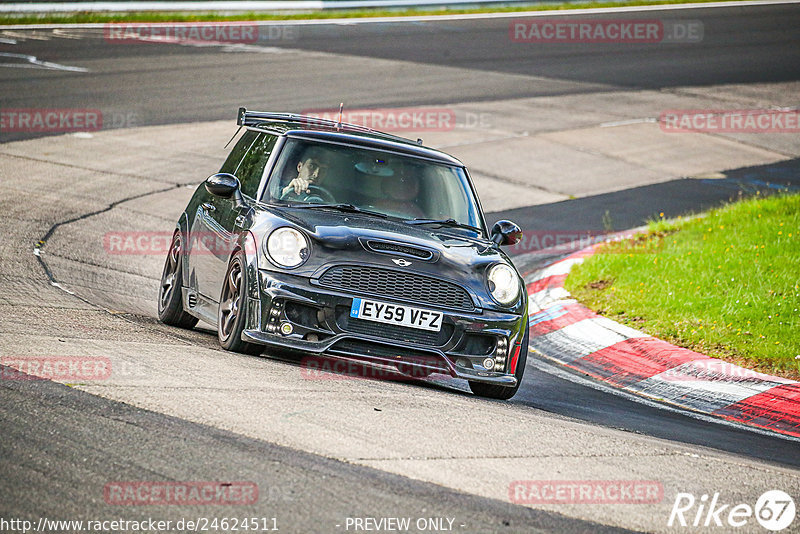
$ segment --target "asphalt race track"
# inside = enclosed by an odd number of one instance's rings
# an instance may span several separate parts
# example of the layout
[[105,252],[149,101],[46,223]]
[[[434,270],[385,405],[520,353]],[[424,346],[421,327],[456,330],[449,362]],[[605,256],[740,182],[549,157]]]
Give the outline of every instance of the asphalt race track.
[[[282,532],[347,532],[348,518],[451,518],[456,532],[704,531],[666,526],[677,493],[720,494],[721,502],[754,504],[765,490],[780,489],[800,499],[800,442],[707,421],[631,400],[536,358],[529,359],[525,383],[510,403],[475,399],[461,383],[447,379],[407,382],[338,379],[308,380],[296,359],[270,354],[254,357],[221,352],[210,329],[183,331],[159,325],[153,312],[163,254],[114,255],[102,243],[106,232],[168,232],[195,186],[222,163],[237,107],[294,111],[337,107],[451,109],[460,123],[456,129],[403,132],[454,154],[470,166],[489,219],[512,218],[526,230],[563,233],[636,227],[662,212],[669,216],[688,214],[758,190],[800,187],[800,145],[795,134],[664,134],[652,119],[663,109],[797,108],[800,89],[800,4],[781,4],[593,15],[584,19],[655,19],[672,24],[702,24],[702,40],[682,43],[528,44],[509,40],[509,18],[353,22],[267,26],[257,44],[118,42],[106,40],[103,28],[0,29],[0,99],[2,110],[76,108],[101,111],[105,127],[89,134],[0,130],[0,357],[67,355],[105,357],[124,372],[102,382],[63,383],[0,379],[0,519],[164,519],[247,516],[274,518]],[[260,488],[255,506],[115,506],[104,501],[103,486],[116,481],[220,481],[252,481]],[[512,504],[508,486],[515,480],[645,480],[663,485],[663,499],[653,504]],[[514,250],[523,273],[551,258]],[[763,532],[754,518],[737,532]]]
[[[91,107],[135,115],[140,125],[231,119],[231,109],[268,105],[273,109],[333,109],[343,100],[348,107],[412,106],[602,92],[731,84],[796,81],[800,52],[800,12],[795,5],[658,11],[662,20],[702,21],[702,43],[630,44],[583,44],[533,45],[509,41],[510,18],[439,22],[356,23],[299,25],[288,31],[263,32],[264,39],[253,45],[235,43],[228,47],[188,46],[158,46],[105,40],[103,29],[22,32],[19,46],[0,44],[5,53],[22,53],[67,66],[78,64],[91,70],[79,75],[44,69],[5,69],[0,81],[4,107],[12,109],[46,104],[52,107]],[[282,58],[281,50],[303,50],[322,53],[297,62],[295,57]],[[650,14],[624,13],[618,19],[648,19]],[[5,32],[6,38],[15,39],[19,32]],[[7,141],[24,136],[3,135]],[[382,59],[369,63],[356,58]],[[8,57],[3,63],[22,62]]]

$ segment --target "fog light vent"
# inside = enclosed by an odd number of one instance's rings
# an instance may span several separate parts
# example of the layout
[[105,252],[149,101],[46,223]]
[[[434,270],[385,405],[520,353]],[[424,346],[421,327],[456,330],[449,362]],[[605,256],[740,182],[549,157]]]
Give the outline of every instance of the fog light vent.
[[321,323],[319,320],[321,310],[316,308],[295,302],[290,300],[285,303],[284,310],[286,319],[296,325],[314,329],[319,328]]

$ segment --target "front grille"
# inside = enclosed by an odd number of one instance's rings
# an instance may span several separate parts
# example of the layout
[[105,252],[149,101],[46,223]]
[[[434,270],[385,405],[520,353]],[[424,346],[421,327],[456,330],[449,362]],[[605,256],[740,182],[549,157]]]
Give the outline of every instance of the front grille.
[[342,330],[395,341],[432,346],[441,346],[446,344],[452,336],[454,328],[452,324],[444,323],[440,331],[436,332],[358,319],[349,317],[350,307],[338,306],[336,310],[336,317],[337,323]]
[[432,251],[427,249],[415,247],[399,243],[371,240],[366,243],[368,248],[375,252],[401,255],[421,259],[426,261],[432,259],[434,255]]
[[390,360],[396,364],[419,365],[427,367],[445,370],[449,369],[441,356],[414,349],[398,349],[387,345],[352,339],[342,339],[327,350],[331,353],[359,357],[366,359],[376,359]]
[[354,266],[339,266],[327,270],[319,280],[321,285],[339,289],[352,291],[359,294],[366,294],[425,304],[451,309],[473,310],[473,302],[465,289],[455,284],[430,277],[377,268]]

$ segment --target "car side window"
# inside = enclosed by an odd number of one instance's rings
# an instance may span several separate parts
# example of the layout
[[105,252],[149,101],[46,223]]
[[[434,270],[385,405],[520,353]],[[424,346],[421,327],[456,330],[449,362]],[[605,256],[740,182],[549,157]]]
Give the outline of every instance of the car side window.
[[255,198],[268,160],[276,143],[277,137],[266,133],[260,133],[241,162],[236,173],[237,178],[240,180],[241,184],[242,193],[251,197]]
[[242,159],[258,136],[258,132],[247,130],[239,140],[229,154],[222,167],[219,172],[224,173],[235,174],[238,167]]

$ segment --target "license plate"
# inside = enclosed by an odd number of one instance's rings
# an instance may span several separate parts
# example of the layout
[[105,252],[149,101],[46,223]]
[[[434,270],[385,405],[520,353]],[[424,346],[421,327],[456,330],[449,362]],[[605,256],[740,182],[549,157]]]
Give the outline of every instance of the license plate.
[[435,311],[363,299],[355,298],[352,303],[350,317],[413,328],[438,332],[441,328],[443,313]]

